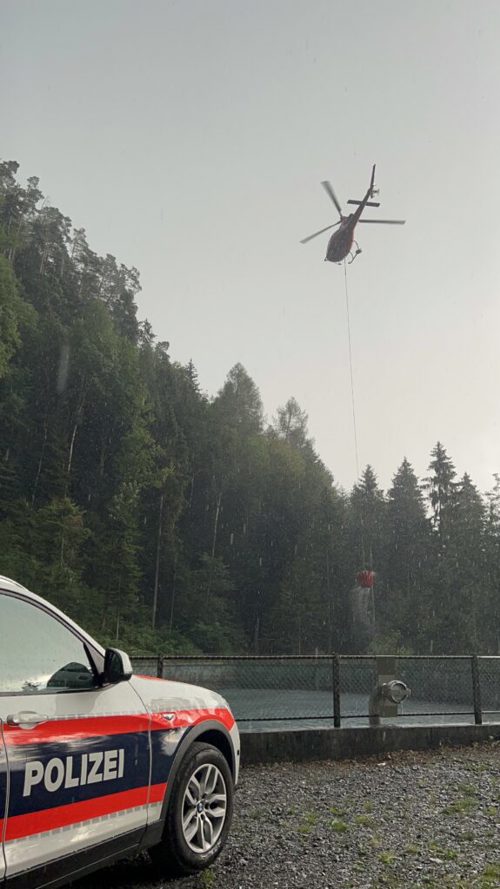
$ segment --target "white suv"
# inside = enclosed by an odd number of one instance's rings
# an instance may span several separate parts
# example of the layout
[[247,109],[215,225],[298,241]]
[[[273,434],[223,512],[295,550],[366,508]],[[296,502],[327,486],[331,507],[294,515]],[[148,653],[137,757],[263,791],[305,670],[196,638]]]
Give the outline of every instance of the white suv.
[[115,648],[105,650],[64,614],[14,581],[0,577],[0,875],[9,887],[54,887],[148,847],[155,862],[169,873],[186,874],[195,872],[212,863],[222,849],[230,827],[240,754],[238,727],[225,700],[211,691],[182,683],[133,675],[128,656]]

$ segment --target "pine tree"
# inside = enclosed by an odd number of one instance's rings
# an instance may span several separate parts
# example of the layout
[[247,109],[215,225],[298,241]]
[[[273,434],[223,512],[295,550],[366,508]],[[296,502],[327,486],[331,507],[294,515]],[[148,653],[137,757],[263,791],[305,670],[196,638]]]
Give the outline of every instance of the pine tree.
[[500,655],[500,475],[494,474],[494,486],[487,494],[487,503],[485,519],[485,546],[486,568],[485,593],[482,618],[483,650],[487,653]]
[[278,436],[283,439],[296,448],[304,447],[310,444],[307,434],[307,425],[308,417],[305,411],[301,410],[299,405],[295,398],[290,398],[283,407],[278,408],[276,417],[273,426]]
[[428,650],[426,631],[430,606],[426,580],[428,575],[427,553],[430,540],[430,529],[418,480],[410,463],[405,457],[394,478],[388,493],[387,520],[387,550],[384,568],[386,587],[380,614],[387,632],[400,640],[401,646],[407,650],[423,651]]
[[433,474],[424,480],[424,488],[427,492],[433,512],[433,525],[438,534],[442,546],[446,546],[448,518],[456,486],[455,480],[457,472],[443,445],[438,441],[431,454],[431,461],[428,468]]
[[354,569],[369,568],[378,571],[378,567],[383,560],[386,513],[386,506],[383,493],[379,487],[376,475],[372,467],[367,465],[358,484],[354,485],[351,497],[352,527],[352,535],[356,561]]

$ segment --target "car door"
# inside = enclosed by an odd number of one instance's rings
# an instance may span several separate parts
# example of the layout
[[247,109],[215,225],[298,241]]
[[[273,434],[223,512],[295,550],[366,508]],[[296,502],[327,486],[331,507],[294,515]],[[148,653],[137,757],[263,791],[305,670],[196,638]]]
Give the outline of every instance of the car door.
[[20,594],[0,590],[0,713],[8,765],[8,798],[4,839],[5,871],[8,879],[16,877],[15,883],[35,887],[51,873],[55,876],[71,874],[95,861],[112,857],[122,850],[134,849],[146,826],[150,773],[149,717],[137,693],[127,681],[99,688],[97,673],[102,667],[102,653],[90,647],[87,639],[42,603]]

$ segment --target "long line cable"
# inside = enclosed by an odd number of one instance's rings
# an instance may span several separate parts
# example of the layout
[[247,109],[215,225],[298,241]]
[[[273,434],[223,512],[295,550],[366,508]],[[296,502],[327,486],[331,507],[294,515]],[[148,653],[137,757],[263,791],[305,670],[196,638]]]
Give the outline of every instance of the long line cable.
[[[347,263],[344,259],[344,271],[345,293],[348,341],[351,394],[353,425],[354,443],[356,470],[356,477],[358,482],[360,477],[359,466],[359,456],[357,430],[355,400],[354,378],[353,369],[351,339],[349,301],[349,295],[347,279]],[[365,541],[363,514],[360,517],[361,549],[361,557],[363,568],[366,564]]]
[[347,324],[349,359],[351,394],[352,410],[354,441],[356,472],[356,477],[359,481],[359,456],[356,418],[355,399],[353,368],[350,323],[349,298],[347,276],[347,266],[345,258],[344,260],[344,271],[345,293]]

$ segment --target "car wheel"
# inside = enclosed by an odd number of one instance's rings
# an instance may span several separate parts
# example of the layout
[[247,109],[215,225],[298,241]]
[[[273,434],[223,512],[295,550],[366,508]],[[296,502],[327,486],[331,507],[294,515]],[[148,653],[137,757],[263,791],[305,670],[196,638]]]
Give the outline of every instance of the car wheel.
[[185,875],[195,873],[210,865],[217,858],[225,843],[232,819],[234,792],[232,774],[226,759],[220,751],[211,745],[195,741],[182,761],[174,781],[168,805],[162,842],[150,850],[153,862],[171,875]]

